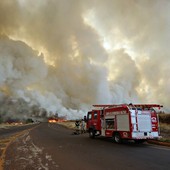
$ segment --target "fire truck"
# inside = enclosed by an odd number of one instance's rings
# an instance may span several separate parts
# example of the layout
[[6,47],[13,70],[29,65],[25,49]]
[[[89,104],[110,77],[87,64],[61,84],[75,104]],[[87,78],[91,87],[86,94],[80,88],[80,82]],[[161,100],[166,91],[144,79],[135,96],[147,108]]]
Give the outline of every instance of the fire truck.
[[120,143],[125,140],[133,140],[137,143],[142,143],[147,140],[150,139],[156,139],[160,138],[159,119],[156,109],[157,110],[164,106],[162,106],[157,104],[120,104],[118,105],[93,105],[95,108],[87,113],[86,120],[86,128],[89,134],[89,137],[92,138],[99,136],[109,137],[113,138],[114,142],[119,143]]

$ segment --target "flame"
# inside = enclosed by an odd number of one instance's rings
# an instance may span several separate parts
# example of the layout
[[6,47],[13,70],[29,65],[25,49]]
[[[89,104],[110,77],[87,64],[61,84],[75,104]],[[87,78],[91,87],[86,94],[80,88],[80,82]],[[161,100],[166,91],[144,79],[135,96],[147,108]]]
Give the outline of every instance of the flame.
[[63,118],[50,118],[49,117],[48,122],[51,123],[63,122],[67,121]]
[[50,123],[56,123],[58,121],[55,119],[51,119],[47,121]]

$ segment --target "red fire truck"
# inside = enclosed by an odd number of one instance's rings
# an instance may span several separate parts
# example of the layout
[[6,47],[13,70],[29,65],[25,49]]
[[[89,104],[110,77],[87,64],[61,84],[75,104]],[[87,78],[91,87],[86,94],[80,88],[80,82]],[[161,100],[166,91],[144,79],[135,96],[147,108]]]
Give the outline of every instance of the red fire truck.
[[157,104],[120,104],[118,105],[92,105],[96,108],[95,109],[88,112],[86,119],[86,126],[87,130],[89,133],[89,137],[93,138],[96,136],[112,137],[113,139],[116,143],[120,143],[124,140],[133,140],[137,143],[141,143],[147,140],[148,139],[156,139],[160,137],[159,128],[159,120],[158,115],[155,109],[159,109],[164,106],[162,106]]

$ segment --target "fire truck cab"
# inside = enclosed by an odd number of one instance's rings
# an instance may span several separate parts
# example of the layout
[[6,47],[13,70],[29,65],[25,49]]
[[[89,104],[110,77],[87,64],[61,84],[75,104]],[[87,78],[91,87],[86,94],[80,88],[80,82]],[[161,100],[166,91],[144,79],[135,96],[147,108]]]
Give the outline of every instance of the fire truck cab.
[[93,138],[96,136],[112,137],[113,139],[116,143],[121,143],[123,139],[124,140],[133,140],[137,143],[141,143],[147,140],[148,139],[156,139],[160,137],[159,128],[159,120],[158,115],[155,110],[154,108],[158,108],[162,107],[161,105],[153,104],[121,104],[119,105],[92,105],[96,108],[95,109],[88,112],[87,115],[86,126],[87,130],[89,133],[89,137]]

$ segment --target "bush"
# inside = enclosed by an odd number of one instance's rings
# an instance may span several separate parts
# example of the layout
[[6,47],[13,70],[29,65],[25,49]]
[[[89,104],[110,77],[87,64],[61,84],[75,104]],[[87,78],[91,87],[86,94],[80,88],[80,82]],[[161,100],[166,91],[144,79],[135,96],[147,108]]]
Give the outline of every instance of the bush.
[[170,124],[170,114],[165,114],[161,113],[160,115],[159,113],[159,119],[161,123],[163,123]]
[[0,124],[3,123],[3,120],[1,116],[0,119]]
[[34,121],[30,118],[29,117],[26,121],[26,123],[33,123]]

